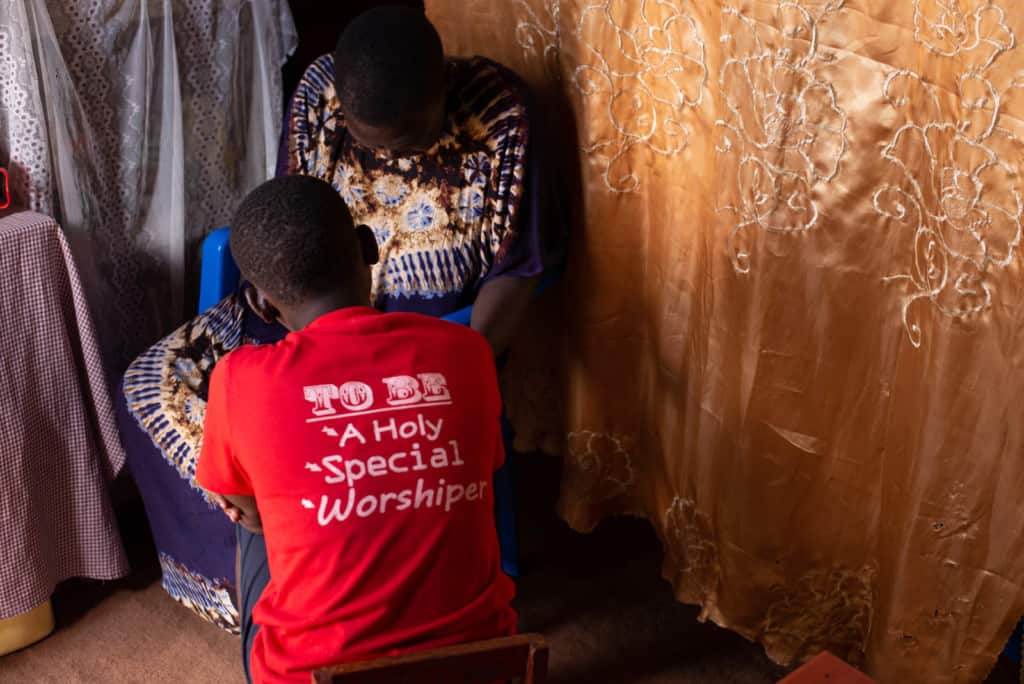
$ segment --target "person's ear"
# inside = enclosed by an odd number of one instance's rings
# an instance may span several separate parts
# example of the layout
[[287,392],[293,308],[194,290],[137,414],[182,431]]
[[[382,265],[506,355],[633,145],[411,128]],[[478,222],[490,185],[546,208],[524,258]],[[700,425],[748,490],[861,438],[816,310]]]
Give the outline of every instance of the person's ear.
[[372,266],[378,263],[379,259],[379,252],[377,242],[373,232],[367,225],[360,225],[355,228],[364,263],[368,266]]
[[259,289],[252,285],[248,285],[245,289],[245,298],[251,310],[262,320],[268,324],[275,324],[280,318],[280,312]]

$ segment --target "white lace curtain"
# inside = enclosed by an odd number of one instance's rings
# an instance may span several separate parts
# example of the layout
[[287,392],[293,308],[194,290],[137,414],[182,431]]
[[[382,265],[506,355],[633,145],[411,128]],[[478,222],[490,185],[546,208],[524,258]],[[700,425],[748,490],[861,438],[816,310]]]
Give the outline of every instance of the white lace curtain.
[[200,241],[209,230],[227,222],[236,203],[247,191],[274,173],[283,99],[280,68],[297,43],[287,0],[0,0],[0,164],[10,167],[15,203],[56,217],[66,231],[82,271],[110,372],[120,371],[133,356],[190,313],[195,305],[196,266]]

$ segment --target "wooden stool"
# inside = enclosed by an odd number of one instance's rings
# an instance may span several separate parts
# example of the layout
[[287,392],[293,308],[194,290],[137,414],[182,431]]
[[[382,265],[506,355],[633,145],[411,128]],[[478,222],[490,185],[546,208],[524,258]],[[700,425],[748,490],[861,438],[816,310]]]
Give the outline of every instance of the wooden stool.
[[399,656],[352,663],[314,671],[312,679],[314,684],[473,684],[483,684],[518,679],[524,684],[545,684],[547,675],[548,647],[540,634],[523,634],[514,636],[421,651]]
[[55,625],[51,600],[47,599],[44,603],[28,612],[8,619],[0,620],[0,656],[28,646],[46,637],[53,631]]
[[865,675],[838,658],[827,652],[823,652],[783,679],[777,684],[875,684],[874,680]]

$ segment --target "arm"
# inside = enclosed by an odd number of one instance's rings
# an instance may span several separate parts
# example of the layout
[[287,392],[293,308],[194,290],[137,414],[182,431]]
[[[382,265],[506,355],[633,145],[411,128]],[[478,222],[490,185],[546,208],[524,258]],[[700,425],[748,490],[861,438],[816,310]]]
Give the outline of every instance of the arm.
[[255,498],[251,496],[229,495],[224,495],[208,492],[211,500],[215,502],[232,522],[239,524],[248,531],[254,534],[263,534],[262,523]]
[[[495,263],[477,295],[473,307],[471,327],[487,339],[495,355],[500,356],[514,340],[521,327],[524,315],[539,284],[547,264],[559,263],[564,221],[557,202],[558,185],[547,170],[544,157],[540,151],[545,149],[545,143],[537,141],[547,128],[542,120],[534,120],[534,106],[528,104],[527,111],[531,134],[525,156],[520,202],[510,225],[515,227],[494,256]],[[520,84],[527,99],[530,93]]]
[[[254,489],[246,471],[237,458],[235,441],[231,438],[230,421],[227,398],[231,394],[228,379],[235,356],[230,354],[219,362],[212,372],[204,422],[204,430],[202,448],[196,468],[196,483],[208,492],[210,501],[217,505],[233,523],[238,523],[253,534],[262,534],[262,525],[254,494]],[[219,492],[233,492],[229,496]]]
[[507,349],[519,329],[519,325],[535,290],[539,280],[539,275],[525,278],[509,276],[494,279],[485,283],[476,298],[472,312],[471,327],[487,339],[495,355],[499,356]]
[[547,118],[540,114],[528,87],[512,71],[499,67],[512,100],[521,103],[513,118],[502,121],[518,128],[516,134],[507,136],[495,167],[522,165],[522,174],[512,173],[512,184],[503,200],[512,213],[508,215],[500,246],[493,252],[493,262],[475,299],[470,326],[487,339],[496,357],[505,352],[520,330],[524,315],[547,267],[560,262],[566,223],[559,200],[565,195],[561,175],[552,173],[547,166],[553,152],[558,149],[560,140],[551,138],[552,128]]

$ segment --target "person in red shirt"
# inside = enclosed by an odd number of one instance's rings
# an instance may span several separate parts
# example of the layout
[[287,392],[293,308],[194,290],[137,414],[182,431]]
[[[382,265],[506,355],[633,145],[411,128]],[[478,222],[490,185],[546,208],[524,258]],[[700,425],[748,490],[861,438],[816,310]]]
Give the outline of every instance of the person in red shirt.
[[491,480],[504,458],[500,428],[501,403],[492,351],[484,338],[471,329],[417,314],[383,314],[370,307],[371,267],[377,257],[374,235],[366,226],[355,227],[342,199],[326,182],[307,176],[286,176],[264,183],[245,199],[233,218],[229,247],[247,282],[249,305],[266,321],[279,321],[292,332],[275,345],[244,346],[227,355],[212,372],[197,478],[239,526],[239,595],[247,678],[254,682],[307,682],[312,669],[337,663],[511,634],[515,629],[514,584],[501,572]]

